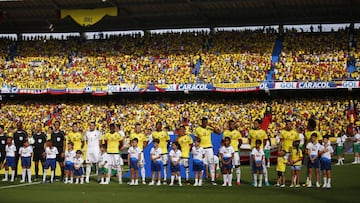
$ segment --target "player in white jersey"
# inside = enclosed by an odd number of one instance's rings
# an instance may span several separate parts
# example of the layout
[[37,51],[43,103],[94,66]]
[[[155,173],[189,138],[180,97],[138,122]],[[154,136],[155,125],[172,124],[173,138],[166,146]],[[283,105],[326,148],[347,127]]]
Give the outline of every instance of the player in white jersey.
[[22,168],[22,179],[20,182],[20,183],[24,183],[25,181],[26,173],[28,176],[28,182],[31,183],[31,169],[30,171],[31,165],[31,159],[33,151],[33,149],[28,140],[26,139],[24,142],[23,147],[20,147],[19,152],[21,158]]
[[341,132],[337,138],[336,141],[337,146],[336,147],[336,151],[338,162],[336,165],[343,165],[344,157],[344,155],[343,150],[345,141],[347,140],[347,136],[345,132]]
[[7,144],[5,148],[6,155],[5,170],[5,176],[3,180],[4,181],[8,181],[9,167],[12,169],[11,180],[11,182],[14,182],[15,172],[17,169],[15,165],[16,165],[15,159],[16,153],[17,150],[15,145],[14,145],[12,137],[8,137],[7,140]]
[[329,140],[329,138],[328,136],[324,136],[323,139],[323,145],[320,146],[319,150],[319,154],[321,157],[321,169],[323,172],[323,188],[331,188],[331,158],[333,154],[334,151]]
[[85,133],[85,140],[87,144],[86,159],[86,175],[85,182],[89,184],[89,179],[92,165],[96,164],[96,171],[98,171],[98,166],[97,164],[99,160],[100,150],[101,134],[96,128],[95,122],[90,122],[89,126],[89,130]]
[[354,164],[360,164],[360,128],[356,130],[355,129],[355,133],[356,133],[353,138],[353,144],[354,142],[353,146],[354,156],[355,154],[354,158],[354,162],[351,163]]

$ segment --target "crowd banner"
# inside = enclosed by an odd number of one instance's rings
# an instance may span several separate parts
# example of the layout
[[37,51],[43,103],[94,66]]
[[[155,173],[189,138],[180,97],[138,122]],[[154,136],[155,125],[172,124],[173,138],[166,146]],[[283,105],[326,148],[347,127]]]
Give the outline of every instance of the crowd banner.
[[120,86],[120,92],[139,92],[139,85],[135,84],[127,83],[129,84],[122,84],[118,85]]
[[297,85],[297,89],[327,89],[336,88],[336,86],[335,82],[298,82]]
[[220,92],[246,92],[259,91],[260,89],[260,83],[221,83],[219,84],[214,84],[213,87],[213,91]]
[[360,81],[340,81],[336,83],[336,87],[339,88],[359,88],[360,86]]
[[107,95],[108,88],[109,87],[100,85],[98,86],[92,86],[92,95],[95,96],[103,96]]
[[198,84],[178,84],[176,90],[179,91],[211,91],[213,87],[212,84],[200,83]]
[[66,85],[49,85],[48,88],[48,93],[52,94],[53,95],[58,95],[65,94],[67,93],[67,89]]
[[117,7],[110,7],[106,8],[86,9],[61,9],[61,19],[63,19],[67,17],[67,16],[71,16],[72,19],[81,26],[90,26],[95,24],[101,20],[104,16],[116,16],[118,15],[118,11]]
[[30,86],[24,85],[20,87],[6,84],[7,83],[2,84],[0,91],[1,94],[50,94],[54,95],[65,94],[91,94],[97,96],[104,96],[109,94],[125,92],[134,93],[157,92],[163,93],[168,92],[212,91],[217,92],[249,92],[263,90],[261,91],[278,90],[287,90],[294,89],[292,90],[317,89],[356,89],[360,88],[360,81],[333,81],[329,82],[273,82],[251,83],[225,83],[213,84],[209,83],[189,84],[132,84],[132,83],[116,85],[87,85],[83,84],[77,85],[78,84],[64,85]]
[[84,94],[85,92],[86,85],[69,85],[67,88],[67,93],[70,94]]

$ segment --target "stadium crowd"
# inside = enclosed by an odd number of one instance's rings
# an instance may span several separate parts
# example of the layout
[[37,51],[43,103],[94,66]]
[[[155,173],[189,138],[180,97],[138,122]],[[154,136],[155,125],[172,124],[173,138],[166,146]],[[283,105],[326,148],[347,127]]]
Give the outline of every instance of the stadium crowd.
[[176,130],[179,126],[184,124],[189,127],[189,134],[198,125],[198,121],[204,116],[209,117],[209,122],[215,124],[221,129],[226,129],[227,121],[231,119],[238,121],[238,129],[245,138],[249,129],[251,129],[252,121],[257,118],[262,119],[267,112],[271,112],[271,121],[269,124],[269,132],[272,137],[278,135],[280,129],[284,128],[284,121],[290,119],[294,122],[295,126],[304,128],[307,120],[313,118],[318,121],[318,129],[325,135],[336,136],[342,131],[349,132],[350,126],[360,126],[360,122],[357,115],[360,109],[360,103],[355,99],[308,99],[274,100],[270,102],[249,100],[215,100],[205,101],[204,99],[186,100],[172,100],[166,99],[144,101],[140,100],[134,101],[124,100],[119,103],[97,103],[77,102],[73,103],[65,102],[58,104],[34,101],[14,103],[12,102],[2,104],[1,113],[1,119],[4,124],[6,129],[15,129],[14,123],[19,120],[23,121],[24,127],[28,132],[33,132],[37,123],[44,125],[58,119],[66,131],[70,131],[73,122],[79,122],[81,132],[87,129],[88,121],[95,121],[99,130],[105,133],[109,122],[120,123],[125,133],[129,134],[136,123],[142,123],[142,130],[150,129],[154,129],[156,121],[161,121],[172,131]]
[[277,34],[273,32],[265,32],[261,30],[255,31],[236,31],[230,32],[220,31],[210,34],[205,32],[187,33],[172,33],[116,36],[95,40],[86,40],[79,38],[72,38],[65,40],[47,40],[43,38],[13,42],[9,40],[1,40],[2,46],[7,47],[0,54],[0,67],[2,71],[0,79],[0,83],[22,87],[31,87],[36,88],[54,85],[101,85],[125,83],[150,84],[164,84],[199,83],[207,82],[216,83],[258,82],[265,80],[268,71],[275,67],[274,79],[281,81],[325,81],[351,79],[359,79],[358,71],[350,75],[347,71],[347,61],[348,49],[347,32],[342,30],[329,33],[306,33],[286,32],[284,39],[284,46],[279,63],[271,64],[271,56]]

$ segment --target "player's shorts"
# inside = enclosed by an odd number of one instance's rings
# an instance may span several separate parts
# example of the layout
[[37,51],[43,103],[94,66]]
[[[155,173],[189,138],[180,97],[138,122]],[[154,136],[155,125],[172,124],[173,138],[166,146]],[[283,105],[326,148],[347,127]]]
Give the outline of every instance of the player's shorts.
[[144,153],[142,151],[141,153],[141,158],[140,163],[140,167],[144,167],[145,165]]
[[100,150],[97,148],[88,148],[86,154],[86,163],[95,163],[99,162],[99,160]]
[[161,157],[161,161],[164,166],[166,166],[168,163],[168,154],[162,154]]
[[303,144],[299,144],[299,149],[302,150],[303,148]]
[[353,149],[354,153],[359,153],[360,155],[360,145],[357,143],[356,143],[353,145]]
[[43,155],[44,151],[36,151],[35,149],[33,157],[33,161],[38,162],[45,162],[45,159]]
[[264,150],[265,158],[267,158],[265,159],[270,158],[270,150],[266,149],[268,150]]
[[122,159],[120,155],[120,154],[109,154],[109,157],[110,161],[109,166],[113,167],[111,168],[116,168],[120,167],[123,162],[122,163]]
[[311,162],[310,158],[308,158],[308,160],[307,167],[310,168],[319,168],[319,159],[318,158],[314,160],[314,163]]
[[171,172],[179,172],[180,170],[180,164],[178,164],[174,166],[172,163],[170,167]]
[[180,164],[184,166],[186,168],[190,167],[189,166],[189,158],[182,158],[182,161],[181,159]]
[[210,148],[206,148],[204,149],[205,153],[204,163],[205,165],[214,164],[214,152],[212,147],[208,147]]
[[260,163],[260,165],[258,168],[256,165],[256,163],[253,163],[252,164],[252,169],[253,173],[260,172],[258,171],[263,171],[263,164],[261,164],[261,162],[258,162],[257,164],[259,164]]
[[320,161],[321,165],[320,163],[321,169],[322,170],[331,170],[331,161],[332,160],[328,159],[321,158]]
[[239,152],[235,152],[234,155],[232,162],[232,165],[236,166],[240,166],[241,162],[240,164],[240,157]]
[[138,159],[134,158],[130,158],[130,169],[138,170]]
[[[231,170],[233,168],[232,161],[228,164],[224,164],[223,162],[221,169],[222,167],[222,170]],[[224,158],[224,162],[226,162],[230,160],[232,158]]]
[[45,164],[44,169],[48,169],[51,168],[51,170],[55,170],[56,168],[56,159],[46,159],[46,160]]
[[64,170],[69,171],[73,171],[74,169],[74,164],[75,163],[71,162],[66,161],[65,163]]
[[153,172],[157,172],[161,171],[161,166],[162,162],[160,161],[152,161],[151,164],[151,171]]
[[74,169],[74,176],[80,176],[84,175],[84,172],[82,167],[78,168],[80,169]]
[[21,157],[21,163],[22,167],[31,167],[31,157]]
[[336,149],[336,154],[338,155],[342,155],[343,153],[343,151],[344,147],[342,146],[337,146]]
[[6,156],[6,161],[5,165],[6,167],[10,167],[15,168],[16,162],[16,161],[15,157],[12,157]]
[[64,157],[63,157],[60,155],[64,152],[58,152],[60,153],[56,155],[56,161],[59,162],[64,162]]
[[277,171],[277,173],[278,177],[282,177],[285,176],[285,172],[279,171]]
[[198,172],[204,170],[204,164],[202,160],[193,160],[193,171],[197,171]]
[[295,166],[291,166],[291,169],[295,171],[300,171],[302,167],[301,165],[293,165]]
[[104,174],[108,174],[108,168],[104,167],[100,167],[99,170],[99,174],[104,175]]

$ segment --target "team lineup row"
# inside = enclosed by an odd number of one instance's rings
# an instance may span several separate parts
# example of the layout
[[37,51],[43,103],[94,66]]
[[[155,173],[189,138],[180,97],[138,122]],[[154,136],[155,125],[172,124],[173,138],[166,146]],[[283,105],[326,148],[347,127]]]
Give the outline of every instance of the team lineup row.
[[[4,128],[0,125],[1,162],[6,158],[5,167],[6,171],[4,181],[8,181],[8,170],[10,166],[13,170],[11,181],[17,176],[15,167],[21,156],[23,171],[21,182],[24,182],[27,173],[29,182],[31,181],[31,173],[30,168],[32,155],[35,162],[35,175],[37,180],[39,170],[38,163],[42,163],[44,169],[43,180],[45,184],[47,171],[51,167],[51,175],[50,182],[54,181],[56,162],[60,164],[62,177],[66,183],[72,183],[74,175],[77,183],[89,182],[92,164],[96,164],[99,178],[101,184],[109,184],[111,172],[114,168],[118,172],[119,183],[122,183],[122,171],[123,161],[119,153],[123,146],[123,137],[115,129],[115,125],[110,123],[110,132],[103,135],[95,129],[95,123],[90,123],[84,138],[80,133],[70,133],[66,136],[60,129],[60,122],[56,121],[54,125],[54,130],[49,139],[41,131],[41,126],[37,126],[37,133],[30,137],[23,131],[21,122],[17,123],[17,130],[11,138],[3,135]],[[150,151],[152,178],[150,185],[155,184],[155,176],[158,176],[157,186],[161,184],[160,171],[163,167],[163,178],[165,184],[167,179],[167,165],[170,165],[171,177],[171,186],[176,176],[181,186],[180,163],[185,167],[185,179],[189,184],[189,164],[190,154],[193,155],[192,169],[195,173],[195,186],[202,186],[203,172],[210,175],[212,184],[216,185],[215,178],[215,164],[213,146],[211,139],[211,132],[219,134],[220,130],[209,125],[207,118],[203,118],[199,127],[195,129],[195,146],[191,137],[187,134],[184,126],[180,127],[176,141],[172,143],[172,150],[168,153],[169,136],[162,128],[162,122],[156,122],[156,130],[152,134],[154,146]],[[316,123],[310,119],[308,125],[308,129],[305,133],[305,139],[308,158],[307,163],[308,169],[307,186],[311,188],[312,170],[316,170],[316,186],[320,187],[319,180],[319,161],[324,172],[324,187],[331,187],[331,157],[333,150],[326,135],[321,146],[323,138],[320,133],[315,130]],[[300,172],[303,156],[298,132],[292,128],[292,122],[286,120],[286,128],[281,131],[277,169],[278,175],[278,185],[284,188],[285,180],[284,174],[287,162],[292,168],[292,186],[299,187]],[[240,186],[240,159],[238,151],[241,144],[241,137],[240,132],[236,130],[234,121],[229,121],[229,128],[223,132],[224,139],[219,150],[219,158],[224,182],[223,186],[232,185],[232,172],[236,171],[236,183]],[[268,137],[265,131],[261,129],[261,120],[255,120],[254,129],[250,131],[249,135],[251,151],[251,162],[253,174],[254,186],[261,187],[263,175],[265,176],[265,186],[269,185],[265,160],[269,158],[268,143]],[[143,183],[145,184],[145,162],[143,149],[149,142],[141,131],[141,127],[138,123],[130,136],[131,146],[128,150],[128,163],[130,167],[131,175],[130,185],[138,185],[137,175],[140,170]],[[86,167],[85,174],[82,167],[83,162],[81,150],[84,146],[85,141],[87,144],[86,157],[85,161]],[[360,139],[356,138],[357,145],[354,149],[358,156],[359,148],[358,143]],[[7,140],[5,146],[3,140]],[[259,182],[256,181],[259,174]],[[76,128],[76,123],[72,126]]]

